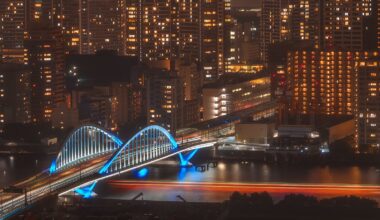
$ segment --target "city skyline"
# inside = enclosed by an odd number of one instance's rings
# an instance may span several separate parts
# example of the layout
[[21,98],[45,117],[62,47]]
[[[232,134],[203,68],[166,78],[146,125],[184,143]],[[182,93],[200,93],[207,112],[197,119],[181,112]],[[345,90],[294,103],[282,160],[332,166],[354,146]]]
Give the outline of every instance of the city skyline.
[[[380,0],[69,0],[0,0],[0,219],[29,214],[37,219],[49,216],[89,216],[138,217],[161,219],[167,211],[173,219],[251,219],[259,216],[251,210],[256,210],[269,219],[281,219],[283,210],[297,217],[307,208],[304,214],[311,218],[336,209],[340,219],[349,214],[360,219],[373,218],[379,211],[380,118]],[[199,210],[210,209],[214,212],[180,215],[167,208],[168,197],[174,206],[182,203],[185,210],[194,205]],[[107,205],[105,198],[117,194],[130,205],[114,205],[109,209],[92,209]],[[135,209],[144,198],[160,201],[144,203],[149,209]],[[261,192],[254,188],[267,188],[269,192]],[[339,212],[344,207],[351,212]]]

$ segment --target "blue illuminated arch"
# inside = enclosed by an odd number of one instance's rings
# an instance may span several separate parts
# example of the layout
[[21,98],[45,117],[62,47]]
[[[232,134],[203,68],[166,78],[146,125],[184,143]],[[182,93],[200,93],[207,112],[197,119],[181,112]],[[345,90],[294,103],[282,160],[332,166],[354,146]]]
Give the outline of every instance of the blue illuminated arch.
[[[144,162],[145,162],[166,154],[179,147],[174,137],[164,128],[156,125],[152,125],[143,129],[137,133],[130,139],[116,152],[114,154],[100,170],[98,174],[102,174],[110,172],[115,172],[124,168]],[[115,166],[113,170],[111,170],[113,165]]]
[[95,157],[108,153],[112,153],[122,146],[122,141],[117,137],[111,133],[95,125],[83,125],[74,130],[66,139],[63,144],[61,149],[57,157],[53,162],[50,168],[50,173],[63,170],[70,166],[83,162]]

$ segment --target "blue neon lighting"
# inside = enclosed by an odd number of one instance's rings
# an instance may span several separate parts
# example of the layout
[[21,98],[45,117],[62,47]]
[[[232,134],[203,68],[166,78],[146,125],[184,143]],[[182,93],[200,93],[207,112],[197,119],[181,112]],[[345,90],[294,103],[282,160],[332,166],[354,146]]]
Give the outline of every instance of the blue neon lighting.
[[142,168],[142,169],[138,171],[135,175],[139,178],[143,178],[147,176],[149,172],[150,171],[146,168]]
[[169,140],[175,149],[178,148],[178,145],[176,141],[172,135],[164,128],[156,125],[152,125],[143,129],[137,133],[124,144],[107,162],[104,166],[100,169],[99,174],[103,174],[106,172],[113,162],[120,154],[126,147],[128,147],[131,142],[140,135],[144,132],[149,129],[156,129],[163,133]]
[[187,172],[187,168],[185,167],[181,167],[179,172],[178,175],[178,179],[181,181],[183,181],[185,178]]
[[56,160],[53,160],[50,166],[49,171],[50,174],[54,174],[56,171]]
[[124,143],[117,137],[106,132],[105,132],[108,136],[109,134],[109,136],[113,141],[117,143],[119,147]]
[[76,190],[73,190],[84,198],[87,199],[92,197],[92,193],[94,188],[95,188],[97,182],[95,182],[90,185],[86,187],[74,189]]
[[[62,148],[58,154],[56,161],[55,173],[57,170],[61,170],[67,167],[68,165],[82,160],[84,158],[81,158],[76,155],[75,156],[76,159],[72,161],[66,162],[62,165],[60,162],[62,156],[62,152],[65,151],[66,144],[71,142],[72,140],[76,138],[77,133],[84,129],[91,129],[95,131],[105,135],[109,138],[117,145],[116,148],[120,148],[123,144],[123,141],[115,135],[95,125],[85,125],[78,128],[72,132],[66,140],[65,140]],[[73,149],[70,150],[73,151]],[[88,155],[86,156],[91,156],[89,155]]]
[[188,166],[190,160],[192,159],[199,149],[200,148],[198,148],[194,150],[184,157],[182,153],[179,153],[180,163],[180,165],[181,167]]

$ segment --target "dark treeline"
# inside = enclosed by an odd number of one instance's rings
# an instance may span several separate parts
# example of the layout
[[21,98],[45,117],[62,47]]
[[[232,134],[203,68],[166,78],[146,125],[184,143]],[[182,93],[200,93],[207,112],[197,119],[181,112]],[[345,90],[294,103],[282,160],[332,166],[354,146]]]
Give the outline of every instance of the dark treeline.
[[273,199],[267,192],[248,194],[243,194],[236,192],[231,195],[229,200],[224,203],[225,208],[227,214],[225,219],[307,219],[379,219],[380,213],[377,202],[373,200],[365,198],[361,198],[354,196],[347,196],[324,199],[319,200],[315,197],[301,194],[292,194],[286,195],[283,199],[276,203],[275,203]]

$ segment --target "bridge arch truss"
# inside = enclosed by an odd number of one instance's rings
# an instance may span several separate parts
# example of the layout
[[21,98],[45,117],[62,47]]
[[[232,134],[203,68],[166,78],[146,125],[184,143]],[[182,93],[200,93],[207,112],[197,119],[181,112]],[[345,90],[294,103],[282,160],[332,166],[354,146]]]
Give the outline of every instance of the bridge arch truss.
[[53,162],[55,166],[54,171],[60,171],[66,169],[66,168],[83,162],[95,157],[105,154],[114,152],[121,147],[123,143],[118,137],[103,129],[97,126],[93,125],[84,125],[74,130],[67,138],[64,142],[62,147],[55,161]]
[[152,125],[145,128],[137,133],[117,151],[114,154],[107,162],[99,172],[101,174],[107,173],[108,174],[113,173],[142,164],[147,162],[169,154],[174,152],[178,147],[177,142],[167,130],[161,127],[156,125]]

